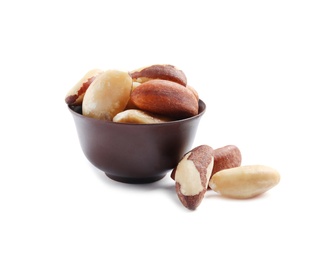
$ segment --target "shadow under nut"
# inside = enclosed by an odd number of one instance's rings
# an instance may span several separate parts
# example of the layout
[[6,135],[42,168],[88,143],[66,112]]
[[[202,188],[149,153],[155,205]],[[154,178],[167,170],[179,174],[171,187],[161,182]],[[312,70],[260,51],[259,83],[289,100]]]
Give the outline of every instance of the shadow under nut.
[[151,80],[143,83],[132,91],[131,96],[131,100],[139,109],[153,113],[175,118],[180,119],[187,118],[198,114],[198,101],[192,91],[181,85],[172,81],[155,79],[157,80]]

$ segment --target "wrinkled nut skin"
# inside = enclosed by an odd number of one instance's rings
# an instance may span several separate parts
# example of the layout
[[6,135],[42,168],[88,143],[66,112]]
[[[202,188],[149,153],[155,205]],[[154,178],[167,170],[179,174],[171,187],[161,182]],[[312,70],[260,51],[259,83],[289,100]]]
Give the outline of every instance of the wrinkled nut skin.
[[[241,165],[242,157],[239,148],[233,145],[228,145],[223,147],[215,149],[214,152],[214,164],[211,176],[215,174],[217,172],[221,170],[240,166]],[[174,180],[174,172],[172,172],[170,177]]]
[[198,101],[192,91],[181,85],[177,83],[166,80],[150,80],[142,84],[134,89],[131,94],[131,102],[136,105],[139,109],[149,112],[179,119],[187,118],[198,114]]
[[192,210],[196,209],[200,204],[205,195],[213,167],[214,160],[213,153],[213,149],[209,146],[205,145],[201,145],[193,149],[184,155],[184,156],[173,170],[175,178],[175,188],[179,199],[184,206],[189,209]]
[[172,119],[165,117],[152,114],[141,110],[135,109],[129,109],[123,111],[119,113],[113,118],[113,122],[121,123],[140,124],[152,124],[163,123],[171,121]]
[[199,95],[196,89],[189,85],[185,86],[190,90],[191,90],[195,97],[196,97],[197,101],[199,101]]
[[82,107],[82,112],[84,116],[110,121],[112,121],[113,117],[120,112],[123,111],[127,104],[129,99],[132,86],[132,80],[129,74],[126,72],[115,70],[107,70],[97,77],[92,83],[86,92],[83,100]]
[[187,79],[183,71],[179,70],[175,66],[167,64],[156,64],[158,65],[153,65],[135,70],[130,72],[130,74],[133,79],[133,80],[138,82],[143,83],[149,80],[156,79],[160,79],[167,80],[178,83],[179,84],[185,86],[187,85]]
[[209,183],[211,189],[220,194],[227,197],[238,199],[246,199],[254,197],[259,195],[267,191],[272,188],[279,183],[280,179],[280,174],[274,169],[270,167],[262,165],[249,165],[245,166],[241,166],[222,170],[213,175]]
[[65,99],[66,104],[71,105],[81,105],[83,100],[83,98],[87,90],[96,77],[102,73],[103,71],[99,69],[92,69],[85,74],[69,91],[66,96]]
[[228,145],[214,150],[214,165],[212,173],[212,175],[221,170],[240,166],[241,165],[242,157],[241,153],[238,147],[237,147],[233,145]]

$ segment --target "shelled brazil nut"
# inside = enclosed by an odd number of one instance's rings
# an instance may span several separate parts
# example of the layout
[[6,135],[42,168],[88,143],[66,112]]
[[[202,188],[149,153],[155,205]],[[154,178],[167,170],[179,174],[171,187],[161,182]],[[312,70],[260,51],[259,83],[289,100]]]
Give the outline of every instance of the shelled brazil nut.
[[210,146],[206,145],[202,145],[193,149],[185,154],[173,171],[174,178],[176,183],[176,192],[179,198],[183,205],[189,209],[193,210],[197,208],[200,204],[202,200],[207,189],[210,177],[212,172],[214,160],[214,151]]
[[[228,145],[214,150],[211,148],[202,150],[201,147],[209,147],[204,145],[194,148],[189,154],[193,151],[199,155],[199,161],[203,162],[209,158],[214,157],[214,163],[209,165],[209,169],[210,173],[206,179],[208,182],[208,187],[219,194],[223,196],[235,199],[247,199],[255,197],[269,190],[278,184],[280,180],[280,175],[278,171],[271,167],[263,165],[251,165],[241,166],[241,162],[242,158],[241,153],[238,147],[234,145]],[[200,170],[196,170],[189,161],[190,157],[185,156],[174,169],[171,173],[171,178],[175,180],[176,191],[182,204],[189,209],[194,210],[199,206],[204,196],[206,189],[203,188],[202,193],[196,192],[202,190],[198,188],[199,181],[205,180],[205,176],[199,180],[196,171],[201,172],[201,165]],[[190,193],[191,196],[183,196],[183,194],[186,189],[179,189],[179,187],[192,187],[196,187],[195,194]],[[178,179],[185,174],[185,177]]]
[[82,106],[82,115],[98,119],[120,123],[149,124],[166,122],[190,117],[198,114],[198,105],[199,99],[197,91],[191,86],[187,86],[187,79],[183,71],[172,65],[166,64],[156,64],[128,72],[113,70],[104,71],[97,69],[89,71],[66,95],[65,101],[68,105],[77,106]]
[[92,69],[85,74],[68,92],[65,98],[65,102],[69,105],[81,105],[83,100],[83,98],[87,90],[96,77],[102,73],[103,71],[99,69]]
[[153,113],[168,116],[177,119],[181,119],[197,115],[198,113],[198,101],[192,91],[185,87],[177,83],[170,81],[166,80],[154,79],[155,80],[150,80],[142,84],[134,89],[131,94],[131,99],[132,103],[136,105],[139,109]]
[[241,199],[245,199],[254,197],[259,195],[267,191],[275,186],[279,183],[280,179],[280,174],[274,169],[270,167],[263,165],[246,165],[222,170],[217,172],[210,180],[209,185],[215,192],[219,193],[224,196],[234,198]]

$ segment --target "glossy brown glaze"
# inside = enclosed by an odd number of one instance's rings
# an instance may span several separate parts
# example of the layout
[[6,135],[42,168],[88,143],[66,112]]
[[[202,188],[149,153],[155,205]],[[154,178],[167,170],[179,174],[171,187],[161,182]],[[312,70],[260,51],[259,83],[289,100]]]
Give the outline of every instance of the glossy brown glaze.
[[73,117],[77,131],[81,147],[86,157],[94,166],[103,171],[110,178],[119,182],[134,183],[147,183],[157,181],[163,178],[169,170],[175,167],[184,154],[189,151],[193,143],[200,120],[205,111],[206,107],[205,103],[199,100],[199,115],[185,119],[159,124],[128,124],[109,122],[82,116],[80,107],[68,107]]

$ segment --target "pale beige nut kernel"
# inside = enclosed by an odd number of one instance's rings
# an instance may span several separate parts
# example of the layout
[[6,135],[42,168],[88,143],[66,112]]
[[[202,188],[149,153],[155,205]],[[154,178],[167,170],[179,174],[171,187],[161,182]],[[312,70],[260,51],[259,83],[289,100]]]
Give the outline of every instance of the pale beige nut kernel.
[[213,166],[214,159],[213,154],[213,149],[206,145],[202,145],[193,149],[185,155],[174,169],[173,171],[174,173],[176,185],[176,192],[180,201],[183,205],[189,209],[193,210],[197,208],[200,204],[205,195],[211,174]]
[[132,91],[137,87],[142,84],[138,82],[133,82],[132,85]]
[[229,197],[239,199],[245,199],[254,197],[259,195],[267,191],[272,188],[279,183],[280,179],[280,175],[278,171],[270,167],[262,165],[249,165],[245,166],[241,166],[222,170],[213,175],[209,183],[211,189],[220,194]]
[[99,69],[92,69],[85,74],[68,92],[65,98],[65,102],[69,105],[81,105],[83,100],[83,98],[87,90],[96,77],[102,73],[103,71]]
[[150,66],[144,67],[130,72],[130,74],[134,81],[141,83],[143,83],[153,79],[160,79],[172,81],[180,84],[186,87],[187,81],[186,77],[182,70],[180,70],[174,66],[173,65],[165,64],[156,64]]
[[129,109],[119,113],[113,118],[113,122],[122,123],[143,124],[151,124],[164,123],[173,120],[169,118],[156,115],[143,111],[136,109]]
[[84,116],[111,121],[115,115],[124,110],[127,104],[129,99],[132,86],[132,80],[129,74],[126,72],[115,70],[109,70],[104,72],[95,79],[86,92],[83,100],[82,107],[82,111]]

